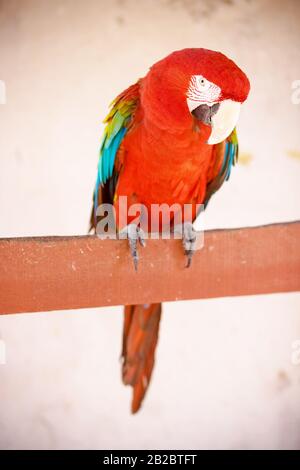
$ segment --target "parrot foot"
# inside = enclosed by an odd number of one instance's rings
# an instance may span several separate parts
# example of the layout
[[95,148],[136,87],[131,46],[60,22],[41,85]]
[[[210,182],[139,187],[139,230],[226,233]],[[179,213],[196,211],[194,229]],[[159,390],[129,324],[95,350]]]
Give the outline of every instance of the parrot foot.
[[139,242],[141,246],[145,247],[146,246],[145,237],[145,233],[137,224],[133,223],[125,227],[120,233],[120,238],[127,238],[131,255],[132,256],[134,265],[135,271],[137,271],[139,258],[138,253],[138,242]]
[[186,254],[187,260],[186,268],[189,268],[191,264],[193,255],[196,249],[197,237],[197,233],[194,228],[192,223],[190,222],[186,222],[183,224],[182,231],[182,240],[185,256]]

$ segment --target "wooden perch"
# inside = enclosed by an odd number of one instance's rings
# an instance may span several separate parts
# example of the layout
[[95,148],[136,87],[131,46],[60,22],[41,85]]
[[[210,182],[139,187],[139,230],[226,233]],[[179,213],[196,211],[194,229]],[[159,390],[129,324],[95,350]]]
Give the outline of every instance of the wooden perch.
[[185,259],[180,240],[148,240],[146,248],[139,248],[140,259],[138,273],[134,271],[126,240],[100,240],[94,236],[23,238],[0,239],[0,313],[37,312],[42,311],[72,309],[112,305],[220,297],[296,291],[300,291],[300,222],[295,222],[251,228],[206,231],[204,239],[204,248],[195,253],[191,268],[185,269]]

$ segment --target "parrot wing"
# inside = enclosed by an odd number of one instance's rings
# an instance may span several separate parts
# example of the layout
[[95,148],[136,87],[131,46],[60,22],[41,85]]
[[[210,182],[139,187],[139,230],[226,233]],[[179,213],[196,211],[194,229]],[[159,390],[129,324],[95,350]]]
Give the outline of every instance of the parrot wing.
[[104,121],[105,127],[101,145],[96,182],[94,193],[94,203],[91,218],[91,226],[95,226],[96,218],[96,210],[99,203],[104,202],[110,202],[112,203],[120,169],[120,162],[118,162],[118,155],[120,147],[125,135],[132,126],[134,121],[134,115],[139,103],[139,96],[140,80],[137,83],[131,86],[121,93],[111,104],[111,109]]
[[232,166],[234,166],[238,159],[238,141],[236,129],[235,128],[230,135],[226,140],[215,146],[215,157],[213,167],[210,172],[210,177],[208,181],[204,203],[204,208],[206,208],[209,201],[212,195],[221,187],[223,183],[229,179],[231,171]]

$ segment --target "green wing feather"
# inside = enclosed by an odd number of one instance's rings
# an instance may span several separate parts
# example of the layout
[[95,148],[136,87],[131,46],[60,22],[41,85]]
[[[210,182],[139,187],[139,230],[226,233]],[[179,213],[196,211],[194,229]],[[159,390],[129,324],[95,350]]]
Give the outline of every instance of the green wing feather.
[[106,183],[113,175],[116,156],[121,143],[130,125],[133,115],[138,103],[139,93],[139,82],[130,87],[117,97],[111,104],[111,109],[104,121],[106,124],[102,140],[100,151],[98,166],[97,176],[94,194],[94,212],[96,211],[98,200],[98,196],[99,188],[105,185]]
[[221,168],[217,176],[208,184],[204,203],[204,207],[206,207],[212,195],[221,187],[223,183],[229,179],[231,171],[232,166],[234,166],[238,159],[238,142],[237,133],[235,128],[229,137],[225,140],[225,149],[223,161]]

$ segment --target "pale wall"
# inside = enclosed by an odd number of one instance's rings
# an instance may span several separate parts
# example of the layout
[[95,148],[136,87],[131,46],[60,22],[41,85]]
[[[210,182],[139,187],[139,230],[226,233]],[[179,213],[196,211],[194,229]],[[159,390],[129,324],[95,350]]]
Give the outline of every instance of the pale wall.
[[[220,50],[232,57],[249,75],[252,85],[251,95],[242,112],[239,128],[241,163],[233,172],[231,180],[212,201],[206,216],[206,228],[251,225],[299,218],[300,143],[299,130],[300,107],[291,103],[291,83],[300,77],[300,1],[221,1],[173,0],[141,1],[1,0],[0,5],[0,79],[6,82],[8,104],[0,106],[0,236],[63,234],[84,234],[87,228],[102,121],[112,97],[144,74],[152,63],[173,50],[188,47],[205,47]],[[133,418],[129,413],[129,389],[121,386],[119,366],[122,315],[120,307],[81,311],[9,316],[0,318],[0,334],[6,345],[8,363],[0,366],[0,448],[7,448],[277,448],[300,448],[300,365],[293,365],[291,359],[293,341],[300,338],[300,295],[292,294],[165,304],[154,377],[142,411]]]

